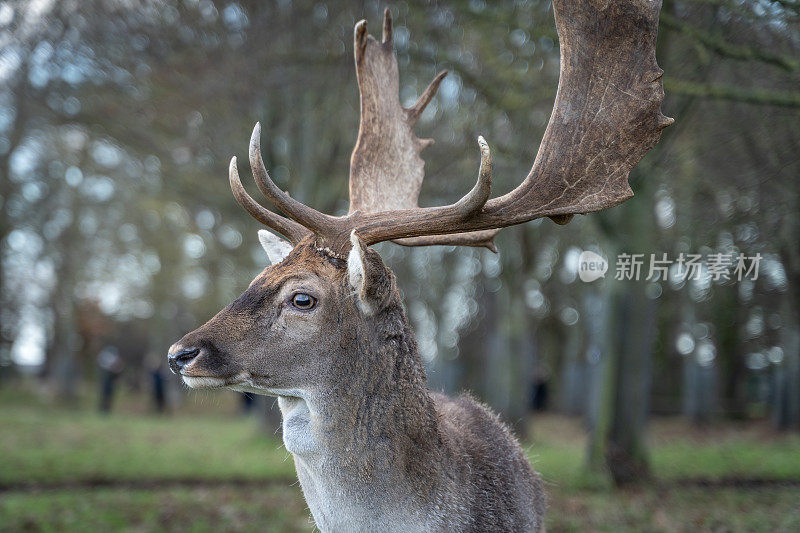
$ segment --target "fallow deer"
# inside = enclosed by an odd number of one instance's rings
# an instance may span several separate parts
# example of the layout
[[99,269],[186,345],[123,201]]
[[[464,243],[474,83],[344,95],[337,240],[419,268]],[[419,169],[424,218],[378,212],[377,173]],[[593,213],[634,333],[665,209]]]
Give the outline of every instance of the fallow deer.
[[367,34],[364,20],[355,25],[355,61],[360,95],[361,121],[350,169],[350,210],[346,216],[328,216],[300,203],[278,188],[267,173],[260,150],[260,127],[256,125],[250,143],[250,162],[258,188],[285,216],[267,210],[250,197],[241,184],[235,157],[229,167],[229,181],[236,200],[255,218],[288,240],[261,229],[259,237],[272,262],[237,299],[169,349],[169,364],[190,388],[221,388],[277,396],[283,419],[283,442],[293,458],[306,501],[317,526],[324,531],[542,531],[546,500],[542,484],[515,438],[494,413],[468,396],[453,399],[427,390],[425,372],[392,273],[369,246],[387,241],[413,246],[444,244],[492,247],[498,229],[546,216],[563,225],[573,216],[612,207],[633,196],[627,180],[631,168],[649,151],[672,120],[660,112],[663,90],[655,53],[659,0],[553,0],[560,45],[561,73],[554,108],[530,174],[512,192],[490,199],[492,161],[488,144],[479,137],[480,163],[476,185],[452,206],[419,208],[417,203],[424,172],[420,151],[433,141],[416,138],[412,129],[447,72],[439,73],[411,108],[402,108],[398,95],[398,68],[392,45],[392,19],[386,9],[381,43]]

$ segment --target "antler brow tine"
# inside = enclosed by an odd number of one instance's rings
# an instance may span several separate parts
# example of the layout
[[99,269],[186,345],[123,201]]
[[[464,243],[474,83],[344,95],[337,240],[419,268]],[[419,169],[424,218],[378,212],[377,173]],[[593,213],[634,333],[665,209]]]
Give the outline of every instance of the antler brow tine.
[[254,218],[263,224],[286,236],[293,244],[297,243],[309,234],[309,230],[297,223],[281,216],[268,210],[259,204],[247,193],[242,184],[238,172],[237,163],[237,159],[234,155],[231,160],[229,166],[229,183],[235,199]]
[[249,155],[253,176],[260,191],[278,208],[290,218],[305,227],[315,232],[321,231],[335,218],[321,213],[292,198],[289,194],[281,190],[271,179],[263,162],[260,145],[261,123],[256,123],[251,137]]

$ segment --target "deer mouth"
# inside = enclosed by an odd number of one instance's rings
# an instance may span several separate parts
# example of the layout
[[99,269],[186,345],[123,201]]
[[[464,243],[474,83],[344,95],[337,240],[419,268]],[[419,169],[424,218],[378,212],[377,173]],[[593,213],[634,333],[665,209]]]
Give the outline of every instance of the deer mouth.
[[264,384],[264,380],[268,380],[269,376],[254,376],[246,372],[241,373],[228,377],[224,377],[205,375],[191,375],[183,373],[180,374],[183,381],[189,388],[196,389],[221,389],[226,388],[238,392],[249,393],[277,397],[288,397],[301,396],[294,390],[270,387]]
[[242,373],[229,377],[223,378],[215,376],[204,376],[181,374],[183,382],[189,387],[195,389],[214,389],[232,387],[243,384],[248,382],[249,375]]

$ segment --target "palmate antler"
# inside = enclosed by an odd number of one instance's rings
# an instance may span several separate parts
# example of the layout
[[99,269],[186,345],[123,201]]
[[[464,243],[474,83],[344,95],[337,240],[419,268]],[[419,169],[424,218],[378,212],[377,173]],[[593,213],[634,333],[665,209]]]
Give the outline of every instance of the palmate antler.
[[296,243],[311,231],[321,245],[342,256],[349,250],[353,230],[366,245],[391,240],[409,245],[456,244],[493,247],[492,240],[498,229],[546,216],[563,225],[574,216],[615,206],[633,196],[627,180],[630,171],[657,142],[663,129],[674,121],[660,113],[663,98],[662,73],[655,60],[655,46],[660,0],[553,0],[561,53],[561,70],[554,108],[530,173],[515,190],[491,200],[491,154],[485,141],[479,137],[481,160],[476,186],[456,203],[446,206],[421,208],[416,206],[424,172],[420,151],[433,141],[418,139],[413,133],[414,124],[436,91],[444,73],[438,75],[411,109],[404,109],[399,104],[397,66],[392,49],[391,17],[386,13],[382,43],[367,35],[363,20],[355,26],[356,61],[361,100],[361,119],[358,140],[351,159],[350,187],[351,209],[345,217],[325,215],[291,198],[271,181],[260,154],[260,126],[255,127],[250,146],[250,160],[257,185],[267,198],[289,218],[284,218],[261,207],[244,191],[232,159],[230,178],[235,197],[254,217]]
[[[419,118],[437,91],[441,82],[447,74],[446,70],[438,73],[413,106],[407,109],[402,107],[399,101],[399,76],[397,63],[393,48],[393,32],[391,15],[388,7],[384,13],[383,36],[380,43],[366,33],[366,21],[360,21],[355,25],[354,40],[355,61],[360,97],[361,117],[357,142],[351,157],[350,178],[350,213],[357,211],[363,214],[418,208],[418,199],[424,176],[424,162],[420,156],[420,151],[434,142],[430,139],[418,139],[412,131]],[[499,230],[486,230],[477,232],[446,235],[436,235],[394,240],[400,244],[411,245],[454,244],[487,247],[494,250],[493,238]],[[491,172],[491,161],[486,147],[487,161],[481,163]]]

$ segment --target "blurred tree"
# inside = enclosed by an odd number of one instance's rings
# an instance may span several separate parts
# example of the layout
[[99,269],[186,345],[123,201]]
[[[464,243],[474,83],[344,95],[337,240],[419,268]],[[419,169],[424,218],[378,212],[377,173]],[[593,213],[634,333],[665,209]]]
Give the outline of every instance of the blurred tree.
[[[610,442],[645,462],[643,408],[675,413],[683,402],[691,414],[751,416],[757,401],[747,384],[768,375],[774,380],[773,418],[778,428],[799,427],[800,359],[797,336],[800,301],[800,218],[798,214],[798,15],[796,2],[776,1],[695,0],[665,3],[658,52],[665,76],[667,114],[678,120],[632,177],[637,199],[607,214],[577,219],[564,228],[543,220],[501,232],[498,257],[485,250],[411,250],[385,245],[380,250],[398,274],[435,388],[470,388],[523,431],[531,377],[536,368],[550,368],[558,405],[585,416],[594,436],[590,457],[605,459]],[[206,319],[243,289],[265,261],[253,235],[257,227],[230,198],[225,174],[230,155],[244,155],[253,122],[262,121],[264,156],[275,180],[299,199],[332,214],[346,211],[348,156],[357,134],[358,103],[351,49],[353,22],[366,17],[377,31],[382,3],[298,0],[280,3],[155,0],[120,2],[89,1],[45,4],[6,2],[0,6],[0,200],[0,365],[30,322],[46,332],[45,366],[68,394],[89,355],[75,334],[78,302],[90,301],[118,322],[139,324],[150,333],[150,349],[163,352],[180,333]],[[393,6],[403,102],[411,103],[441,67],[451,71],[420,123],[420,134],[438,141],[424,153],[428,176],[422,191],[423,206],[453,201],[470,185],[478,161],[474,138],[483,133],[494,150],[496,192],[509,191],[528,171],[548,119],[558,79],[558,46],[549,2],[499,3],[468,1]],[[759,280],[700,283],[670,280],[589,284],[576,282],[577,255],[586,248],[604,252],[613,263],[616,252],[762,254],[765,258]]]

